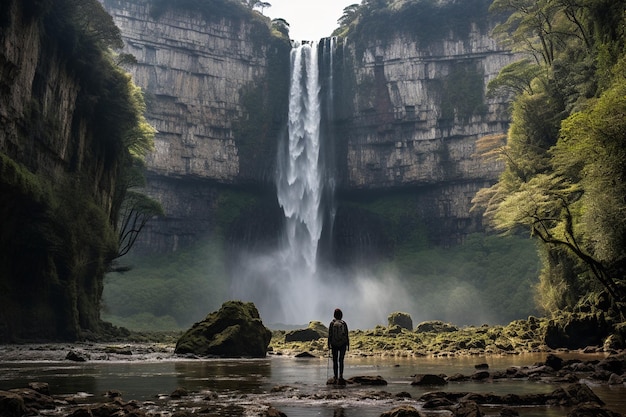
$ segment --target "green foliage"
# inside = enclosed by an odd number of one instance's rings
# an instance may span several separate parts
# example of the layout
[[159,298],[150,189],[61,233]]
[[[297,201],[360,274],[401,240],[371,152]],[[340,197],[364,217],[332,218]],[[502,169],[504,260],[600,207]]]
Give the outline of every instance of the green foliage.
[[484,29],[488,18],[487,10],[490,4],[489,0],[471,0],[443,2],[432,0],[395,0],[391,1],[371,0],[365,0],[359,5],[348,6],[339,22],[341,26],[337,32],[352,39],[356,39],[358,43],[370,39],[387,40],[400,33],[412,36],[415,40],[426,43],[446,37],[451,32],[460,38],[467,37],[472,28],[472,24],[476,23]]
[[[157,317],[158,321],[169,327],[158,330],[170,330],[183,328],[203,318],[207,313],[216,309],[226,297],[229,284],[223,260],[222,242],[207,239],[194,246],[183,249],[170,255],[157,258],[130,256],[125,260],[134,266],[131,270],[122,274],[107,274],[103,295],[104,315],[114,323],[124,323],[124,326],[134,330],[146,330],[154,327],[152,318]],[[176,323],[174,327],[172,320]]]
[[[100,329],[100,303],[103,275],[119,251],[114,225],[125,192],[123,174],[136,158],[143,156],[151,146],[153,132],[143,117],[144,106],[140,91],[116,64],[111,49],[122,47],[121,36],[111,17],[97,0],[29,0],[18,4],[26,9],[23,19],[34,19],[40,26],[40,43],[36,75],[32,84],[32,100],[25,110],[21,125],[29,128],[17,133],[24,144],[25,167],[3,154],[0,158],[0,189],[10,203],[2,205],[1,218],[10,220],[3,223],[0,235],[0,271],[5,291],[0,298],[0,318],[10,321],[10,332],[28,338],[61,338],[75,340],[80,337],[81,329],[96,331]],[[43,102],[74,88],[77,92],[76,102],[67,106],[73,113],[59,116]],[[60,169],[49,169],[51,156],[39,157],[39,149],[58,149],[63,140],[63,154],[54,162]],[[71,121],[71,126],[61,126],[60,120]],[[56,71],[56,62],[68,77]],[[71,92],[62,99],[72,98]]]
[[50,185],[45,182],[41,181],[39,177],[32,173],[24,166],[16,162],[3,153],[0,153],[0,175],[1,181],[0,186],[4,189],[12,189],[11,193],[21,196],[36,203],[45,203],[52,199]]
[[511,94],[518,95],[525,93],[530,94],[534,94],[532,83],[540,74],[542,70],[540,66],[527,59],[511,63],[500,70],[498,77],[489,82],[488,87],[488,96],[492,96],[500,94],[509,95]]
[[[616,77],[613,84],[598,100],[591,102],[586,110],[572,115],[563,122],[560,140],[553,150],[553,161],[555,170],[567,178],[578,183],[584,192],[580,201],[580,231],[584,245],[595,258],[609,265],[626,260],[624,249],[626,245],[626,203],[623,196],[626,195],[626,79],[620,69],[620,75]],[[626,56],[621,62],[626,63]]]
[[[626,262],[624,211],[626,148],[624,117],[626,110],[624,68],[625,20],[626,2],[620,0],[615,2],[588,0],[577,2],[566,1],[495,0],[491,9],[511,12],[510,18],[497,29],[514,50],[531,54],[540,67],[535,78],[526,82],[534,74],[528,73],[514,102],[513,118],[507,146],[500,151],[508,164],[498,183],[488,191],[479,193],[475,201],[486,206],[486,214],[496,228],[507,231],[523,227],[546,244],[543,250],[541,280],[538,286],[538,303],[549,312],[577,308],[584,299],[604,291],[610,295],[613,304],[601,307],[611,314],[625,315],[626,293],[623,286],[623,266]],[[509,85],[506,77],[512,73],[503,71],[498,80],[498,85]],[[529,65],[519,64],[523,70]]]
[[477,71],[475,66],[469,63],[453,65],[449,74],[443,79],[442,84],[441,114],[440,120],[444,125],[453,124],[456,117],[466,123],[473,115],[485,114],[486,108],[484,101],[483,80],[484,76],[481,71]]
[[217,220],[222,229],[227,230],[233,223],[236,220],[245,212],[248,212],[258,204],[258,199],[255,195],[245,191],[233,190],[228,189],[221,192],[218,201],[218,205]]

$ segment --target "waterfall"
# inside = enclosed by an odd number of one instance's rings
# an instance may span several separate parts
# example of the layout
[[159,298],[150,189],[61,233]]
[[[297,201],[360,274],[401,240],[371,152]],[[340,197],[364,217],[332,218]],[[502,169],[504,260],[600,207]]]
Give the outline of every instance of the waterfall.
[[291,52],[291,73],[289,103],[288,132],[287,149],[282,148],[279,154],[277,182],[277,199],[284,212],[286,224],[286,262],[301,276],[310,278],[316,273],[318,243],[322,232],[323,218],[320,205],[323,188],[323,180],[320,167],[320,133],[321,111],[317,43],[311,43],[295,47]]
[[326,38],[319,41],[296,46],[291,50],[290,72],[289,107],[286,134],[281,136],[277,158],[276,186],[278,203],[284,212],[284,228],[283,241],[278,247],[259,252],[242,254],[234,269],[232,281],[232,297],[255,303],[265,323],[305,324],[312,320],[331,319],[333,308],[340,307],[350,314],[350,323],[355,326],[367,326],[380,323],[385,317],[387,306],[406,306],[406,292],[396,286],[393,277],[377,277],[355,265],[339,270],[324,260],[332,258],[333,225],[336,212],[334,197],[335,190],[334,107],[335,81],[333,71],[336,38]]

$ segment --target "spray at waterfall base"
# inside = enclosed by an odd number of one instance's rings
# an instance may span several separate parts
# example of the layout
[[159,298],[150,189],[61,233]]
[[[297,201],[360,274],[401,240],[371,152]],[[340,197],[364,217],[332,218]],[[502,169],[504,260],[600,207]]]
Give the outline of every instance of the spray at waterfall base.
[[[334,83],[332,67],[336,44],[336,38],[328,38],[319,43],[313,42],[295,46],[291,52],[291,73],[287,135],[280,140],[276,179],[277,197],[285,215],[282,247],[264,254],[255,253],[241,254],[234,275],[232,291],[234,297],[255,302],[264,321],[270,323],[305,324],[312,320],[328,321],[335,307],[341,307],[353,328],[372,326],[384,322],[389,312],[384,309],[391,305],[396,309],[409,306],[403,299],[405,293],[395,285],[392,279],[380,279],[358,272],[347,273],[319,264],[318,249],[324,226],[324,219],[330,219],[326,226],[332,228],[334,180],[328,173],[332,164],[324,157],[332,147],[332,132],[323,125],[331,122]],[[320,65],[329,67],[320,72]],[[320,79],[320,73],[327,75]]]

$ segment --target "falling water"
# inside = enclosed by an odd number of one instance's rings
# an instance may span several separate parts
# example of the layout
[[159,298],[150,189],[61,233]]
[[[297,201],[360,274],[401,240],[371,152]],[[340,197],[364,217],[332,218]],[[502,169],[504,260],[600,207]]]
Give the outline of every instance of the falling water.
[[319,161],[320,151],[320,130],[321,112],[317,44],[310,43],[294,48],[291,52],[291,77],[289,103],[288,134],[287,149],[281,153],[278,165],[279,169],[277,177],[277,196],[280,205],[283,209],[286,221],[286,260],[292,270],[296,269],[298,275],[310,279],[316,272],[317,251],[323,225],[320,205],[323,187]]
[[[242,256],[234,272],[232,297],[255,302],[265,323],[305,324],[311,320],[327,320],[334,308],[340,306],[351,315],[350,323],[356,326],[369,326],[384,322],[388,307],[405,305],[405,293],[386,277],[376,277],[354,265],[349,269],[338,270],[322,260],[321,245],[326,249],[325,255],[332,250],[332,229],[336,210],[334,202],[335,178],[333,134],[335,81],[333,77],[333,58],[336,48],[336,38],[326,38],[319,43],[313,42],[294,47],[291,52],[290,90],[287,130],[279,146],[276,181],[277,199],[284,212],[284,239],[280,246],[261,253],[249,253]],[[324,246],[320,243],[324,235]]]

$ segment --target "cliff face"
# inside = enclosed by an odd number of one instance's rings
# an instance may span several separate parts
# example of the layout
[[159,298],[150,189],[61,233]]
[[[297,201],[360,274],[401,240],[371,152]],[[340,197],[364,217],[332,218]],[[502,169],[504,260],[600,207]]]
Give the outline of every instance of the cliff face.
[[[274,105],[265,98],[259,98],[258,108],[247,103],[252,94],[272,93],[268,78],[269,66],[276,60],[284,58],[288,49],[288,41],[273,43],[266,21],[255,20],[254,12],[245,20],[216,17],[210,20],[198,11],[167,9],[159,15],[154,15],[149,2],[140,0],[108,0],[103,3],[124,35],[125,46],[124,51],[136,57],[138,63],[130,66],[134,81],[145,90],[148,104],[148,116],[151,123],[159,132],[155,141],[155,150],[147,160],[151,173],[161,176],[204,179],[229,184],[258,180],[258,176],[269,174],[274,163],[273,154],[269,159],[260,161],[248,155],[240,121],[255,116],[249,113],[264,113]],[[268,143],[259,130],[255,138],[258,148],[265,146],[275,150],[275,143]],[[271,76],[281,77],[280,72]]]
[[[339,152],[336,162],[342,189],[349,195],[357,193],[362,196],[387,190],[403,190],[412,195],[411,208],[425,224],[430,241],[446,245],[461,242],[466,234],[482,230],[480,213],[470,213],[472,198],[478,190],[494,183],[504,166],[498,161],[485,162],[476,156],[476,140],[484,136],[506,134],[509,120],[506,102],[486,97],[487,84],[506,65],[514,61],[513,53],[501,48],[489,34],[493,26],[472,24],[469,32],[461,37],[452,33],[420,42],[408,34],[397,34],[385,40],[366,38],[347,42],[341,50],[343,66],[338,88],[335,142]],[[359,240],[361,232],[358,224],[348,225],[350,240]],[[345,215],[347,222],[354,216]]]
[[[111,64],[104,52],[106,48],[76,30],[81,23],[70,18],[74,4],[61,0],[53,5],[44,1],[16,0],[2,2],[0,7],[0,155],[0,289],[0,341],[57,339],[76,340],[83,336],[83,331],[98,331],[103,276],[108,263],[117,254],[117,238],[113,230],[117,180],[127,152],[122,145],[116,129],[125,124],[127,112],[118,108],[127,104],[125,93],[129,80]],[[69,15],[55,14],[62,9]]]
[[474,24],[468,37],[463,39],[449,37],[430,41],[426,46],[407,36],[396,36],[385,42],[370,40],[362,51],[348,41],[346,60],[354,62],[354,86],[351,102],[346,104],[353,110],[344,124],[348,126],[341,131],[341,138],[346,141],[345,162],[346,167],[345,181],[348,188],[378,189],[391,187],[494,180],[503,167],[497,164],[486,165],[475,156],[475,142],[479,137],[506,132],[508,121],[505,103],[485,98],[486,85],[513,57],[512,52],[501,49],[489,35],[490,28],[481,30]]
[[[215,232],[223,184],[237,188],[252,186],[252,193],[272,207],[262,212],[276,213],[272,185],[278,137],[285,124],[289,63],[289,46],[268,36],[254,19],[217,18],[210,21],[198,13],[173,9],[154,17],[146,0],[107,0],[103,2],[123,33],[126,51],[136,56],[138,62],[129,68],[137,84],[146,89],[149,121],[157,128],[156,149],[148,160],[149,192],[163,202],[167,217],[148,226],[142,238],[150,247],[170,251],[203,235]],[[504,103],[484,98],[487,82],[512,59],[512,54],[499,48],[486,30],[474,25],[468,36],[461,37],[451,34],[424,43],[400,34],[386,40],[362,39],[357,44],[349,40],[337,49],[335,111],[330,124],[334,139],[334,163],[339,193],[339,205],[357,195],[402,189],[418,197],[410,204],[429,225],[434,242],[449,243],[461,240],[465,234],[481,229],[480,217],[469,213],[471,199],[477,190],[494,182],[502,168],[498,163],[486,164],[475,157],[475,142],[480,136],[505,133],[508,122]],[[336,229],[344,231],[343,243],[350,247],[367,224],[353,224],[351,214],[336,217],[347,222]],[[239,226],[243,229],[256,229],[256,225]]]
[[136,57],[137,63],[128,66],[135,82],[144,90],[148,107],[146,117],[158,132],[155,138],[155,150],[147,157],[148,175],[147,192],[163,204],[167,217],[148,224],[140,238],[139,250],[169,252],[216,232],[219,206],[225,187],[253,187],[256,193],[264,194],[273,176],[276,160],[277,137],[286,117],[290,45],[288,40],[271,36],[267,19],[250,10],[246,17],[209,16],[197,10],[165,9],[156,16],[148,0],[107,0],[102,2],[121,30],[125,45],[124,51]]

